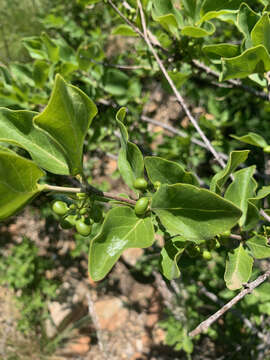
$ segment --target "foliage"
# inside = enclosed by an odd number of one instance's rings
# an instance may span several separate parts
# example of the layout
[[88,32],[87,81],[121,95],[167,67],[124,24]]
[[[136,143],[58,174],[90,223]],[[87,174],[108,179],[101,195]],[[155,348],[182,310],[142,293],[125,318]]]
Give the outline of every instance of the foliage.
[[[109,5],[99,1],[58,2],[49,14],[42,21],[44,29],[41,35],[23,38],[23,43],[32,60],[27,63],[15,63],[0,66],[0,107],[0,196],[0,219],[4,220],[14,214],[39,195],[49,192],[62,193],[64,202],[61,212],[54,208],[62,229],[74,227],[77,231],[78,247],[73,256],[86,249],[84,235],[89,241],[89,273],[94,281],[104,279],[126,248],[154,248],[155,235],[163,237],[164,245],[155,248],[159,254],[159,268],[168,282],[179,277],[199,280],[200,276],[211,280],[208,273],[203,270],[203,258],[218,265],[212,283],[218,284],[218,290],[210,286],[215,294],[222,296],[224,281],[230,295],[250,280],[256,271],[257,260],[270,257],[267,231],[263,226],[260,212],[263,207],[267,213],[270,190],[263,180],[270,140],[268,115],[269,107],[267,90],[270,67],[269,22],[269,6],[263,1],[176,1],[145,0],[143,7],[152,42],[177,89],[189,99],[194,110],[199,109],[198,123],[226,163],[222,169],[211,160],[205,144],[198,143],[198,135],[189,122],[182,122],[184,129],[173,138],[164,133],[160,146],[156,146],[156,134],[149,132],[145,122],[139,122],[144,106],[151,97],[154,86],[159,87],[163,103],[173,95],[171,89],[146,45],[135,30],[120,18]],[[102,152],[118,154],[118,173],[131,192],[119,196],[103,191],[87,181],[93,165],[91,155]],[[198,296],[195,285],[186,285],[189,296],[184,305],[187,319],[192,319],[187,325],[175,325],[175,313],[162,325],[168,330],[168,343],[191,354],[192,345],[187,335],[190,328],[203,319],[194,313],[194,305]],[[143,28],[136,2],[131,0],[119,5],[120,11],[143,33]],[[78,188],[56,187],[53,183],[63,175],[72,176]],[[254,314],[269,312],[266,302],[262,299]],[[122,43],[113,50],[110,42],[120,37]],[[247,311],[249,300],[243,300],[242,310]],[[211,81],[211,75],[219,79],[220,83]],[[218,329],[209,333],[215,338]],[[150,273],[149,263],[143,271]],[[89,161],[83,161],[87,152]],[[117,136],[120,140],[120,149],[117,144]]]

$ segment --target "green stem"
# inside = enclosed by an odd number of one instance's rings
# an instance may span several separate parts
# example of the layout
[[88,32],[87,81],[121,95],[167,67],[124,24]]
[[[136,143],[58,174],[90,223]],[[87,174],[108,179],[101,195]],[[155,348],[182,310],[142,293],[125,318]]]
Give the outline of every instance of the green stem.
[[96,198],[100,201],[107,201],[104,199],[111,199],[117,201],[126,203],[134,206],[136,203],[136,201],[131,199],[126,198],[119,196],[106,192],[104,192],[88,184],[86,184],[81,188],[65,187],[55,186],[47,184],[45,184],[43,188],[43,191],[51,191],[65,193],[76,193],[85,192],[92,195],[96,196]]

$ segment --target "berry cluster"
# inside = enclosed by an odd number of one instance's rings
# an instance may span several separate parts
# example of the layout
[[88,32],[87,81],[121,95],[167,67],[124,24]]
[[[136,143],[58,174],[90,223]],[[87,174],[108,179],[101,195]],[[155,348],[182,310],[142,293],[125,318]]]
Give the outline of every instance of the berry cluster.
[[69,205],[66,202],[57,200],[53,204],[52,208],[55,213],[60,216],[60,225],[62,229],[69,229],[75,227],[78,233],[83,236],[89,236],[91,232],[93,222],[101,222],[103,215],[101,209],[93,204],[93,203],[89,197],[86,193],[78,193],[76,196],[76,200]]

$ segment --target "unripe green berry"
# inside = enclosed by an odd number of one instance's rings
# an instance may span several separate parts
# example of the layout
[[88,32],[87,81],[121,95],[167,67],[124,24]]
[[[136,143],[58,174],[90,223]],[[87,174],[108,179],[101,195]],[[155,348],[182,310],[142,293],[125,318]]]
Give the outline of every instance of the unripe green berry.
[[143,215],[147,210],[149,203],[149,198],[145,197],[140,198],[136,203],[135,208],[135,214],[138,215]]
[[202,254],[202,257],[206,260],[211,260],[212,256],[210,252],[206,250],[204,250]]
[[270,145],[269,145],[265,147],[264,146],[263,151],[266,153],[270,153]]
[[154,181],[154,185],[153,183],[155,190],[158,190],[160,188],[161,184],[161,182],[160,181],[156,181],[155,183]]
[[66,214],[69,209],[66,203],[62,201],[55,201],[53,204],[52,208],[55,213],[62,216]]
[[144,190],[146,189],[148,185],[146,180],[143,178],[137,178],[133,183],[134,188],[140,190]]
[[85,208],[81,209],[80,209],[79,213],[81,214],[79,215],[85,215],[87,213],[87,209]]
[[87,236],[90,235],[92,227],[91,224],[87,224],[86,222],[81,219],[79,220],[77,220],[75,226],[78,233],[83,236]]
[[77,208],[76,205],[77,204],[71,204],[70,207],[71,210],[75,210]]

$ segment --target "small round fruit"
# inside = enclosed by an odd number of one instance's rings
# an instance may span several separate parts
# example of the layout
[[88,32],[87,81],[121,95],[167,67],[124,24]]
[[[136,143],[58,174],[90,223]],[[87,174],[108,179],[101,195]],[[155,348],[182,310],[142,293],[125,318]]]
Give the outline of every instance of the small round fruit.
[[149,203],[149,198],[145,197],[143,197],[138,200],[137,201],[135,207],[135,214],[138,215],[143,215],[147,210]]
[[81,208],[79,212],[80,214],[81,215],[85,215],[87,213],[87,209],[86,208],[82,208],[82,210]]
[[74,225],[75,220],[74,220],[72,215],[70,215],[65,218],[61,219],[60,223],[60,227],[63,229],[71,229]]
[[270,153],[270,146],[269,145],[265,147],[264,146],[263,151],[266,153]]
[[91,232],[91,228],[92,228],[90,224],[85,223],[84,221],[80,219],[81,220],[77,220],[75,226],[78,233],[83,236],[88,236]]
[[160,188],[161,184],[161,182],[159,181],[155,181],[153,185],[154,185],[155,190],[158,190]]
[[76,205],[77,204],[71,204],[70,207],[71,210],[75,210],[77,208]]
[[55,201],[53,204],[52,208],[55,213],[59,215],[65,215],[69,209],[68,208],[67,204],[65,202],[61,201]]
[[206,260],[211,260],[212,256],[210,252],[206,250],[204,250],[202,254],[202,257]]
[[137,178],[133,183],[134,188],[140,190],[144,190],[146,189],[148,185],[146,180],[143,178]]

